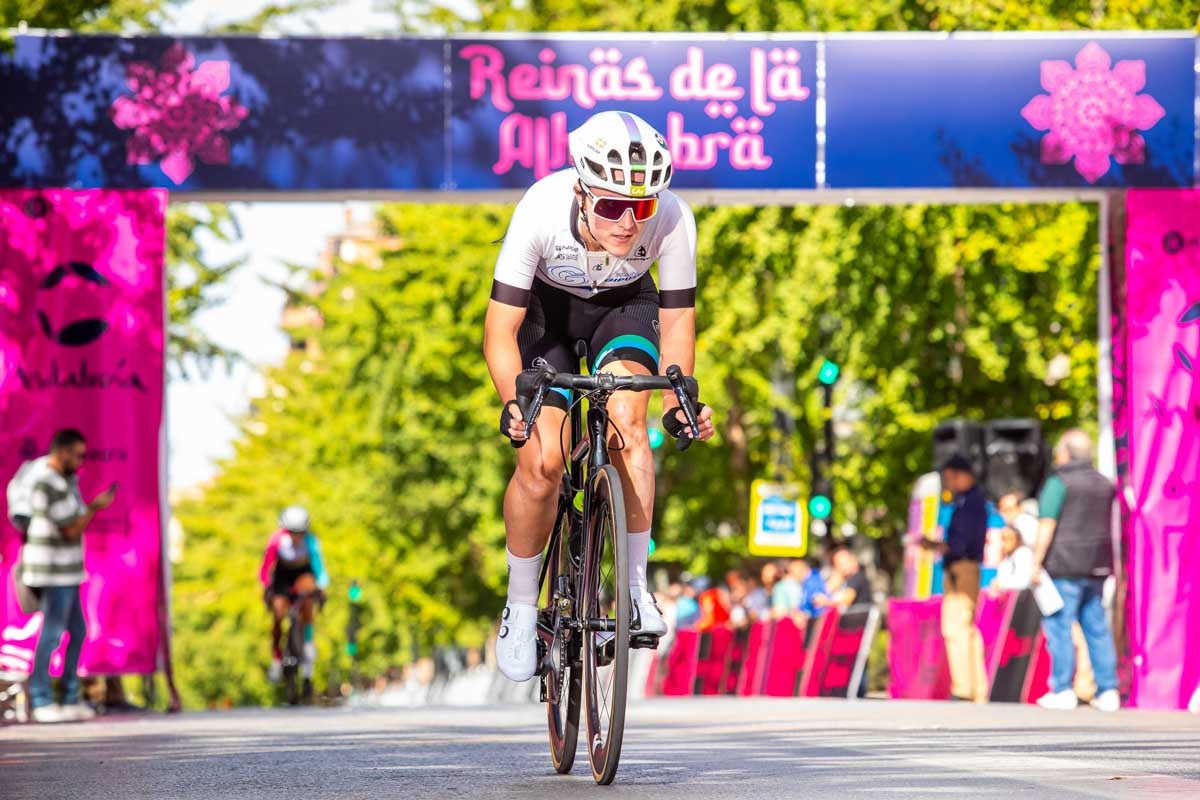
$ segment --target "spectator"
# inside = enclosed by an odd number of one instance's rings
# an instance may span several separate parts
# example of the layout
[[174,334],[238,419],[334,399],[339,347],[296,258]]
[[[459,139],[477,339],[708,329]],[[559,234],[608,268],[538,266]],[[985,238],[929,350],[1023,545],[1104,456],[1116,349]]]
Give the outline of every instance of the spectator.
[[1007,525],[1018,533],[1023,544],[1031,549],[1035,546],[1037,537],[1038,521],[1036,516],[1023,509],[1023,499],[1018,493],[1008,493],[1001,497],[997,505],[998,510]]
[[1074,428],[1063,435],[1053,451],[1057,470],[1044,484],[1039,500],[1040,515],[1038,539],[1034,557],[1034,582],[1040,580],[1043,566],[1063,599],[1063,608],[1042,620],[1052,664],[1050,691],[1037,702],[1047,709],[1071,709],[1079,703],[1072,685],[1075,672],[1075,649],[1072,642],[1072,626],[1078,621],[1090,655],[1098,693],[1090,704],[1103,711],[1114,712],[1121,706],[1117,685],[1115,648],[1102,603],[1103,582],[1113,569],[1112,514],[1115,491],[1112,482],[1092,467],[1092,442],[1085,432]]
[[941,627],[946,646],[952,684],[951,693],[953,698],[983,703],[988,699],[988,683],[983,655],[982,637],[975,622],[976,607],[980,588],[981,568],[988,524],[987,499],[975,480],[970,462],[962,455],[956,454],[949,458],[943,467],[943,484],[953,495],[954,507],[944,541],[937,547],[944,555],[944,593],[941,618]]
[[853,605],[872,602],[872,594],[870,584],[862,570],[860,562],[852,550],[844,544],[839,544],[830,552],[830,560],[832,568],[831,577],[827,584],[829,588],[826,592],[815,595],[812,601],[815,607],[823,608],[836,605],[844,610]]
[[[750,621],[770,619],[770,594],[768,589],[749,578],[747,582],[748,590],[743,603],[749,617]],[[773,563],[768,563],[762,570],[765,579],[769,568],[773,574],[775,567]]]
[[676,620],[678,629],[691,629],[700,618],[700,608],[696,598],[698,594],[697,585],[701,586],[700,592],[707,587],[707,578],[694,579],[689,575],[685,573],[682,577],[679,593],[675,596],[676,610]]
[[819,606],[818,601],[822,598],[828,598],[830,594],[823,577],[818,568],[820,563],[815,559],[804,559],[808,569],[808,574],[803,583],[805,591],[804,610],[813,618],[819,617],[824,610],[824,606]]
[[1004,528],[1001,533],[1001,543],[1003,558],[997,568],[997,572],[992,584],[993,589],[1019,591],[1029,588],[1033,574],[1033,551],[1025,545],[1017,529],[1010,525]]
[[780,579],[775,585],[771,594],[771,616],[775,619],[781,619],[797,612],[803,599],[803,571],[795,566],[797,560],[792,560],[777,568],[782,575]]
[[[75,429],[61,429],[53,435],[49,456],[33,478],[28,538],[21,555],[22,583],[40,592],[43,626],[36,647],[30,686],[30,696],[34,720],[45,723],[91,719],[95,713],[80,700],[77,667],[81,648],[86,636],[86,625],[80,595],[80,586],[84,578],[82,538],[85,530],[97,512],[109,507],[114,500],[115,484],[85,506],[78,487],[77,473],[83,463],[86,447],[84,436]],[[69,637],[62,673],[62,705],[54,704],[49,671],[50,659],[65,631]]]
[[730,611],[728,595],[722,588],[713,586],[707,577],[702,576],[693,580],[693,587],[697,594],[697,602],[700,611],[699,618],[696,622],[695,627],[697,631],[704,632],[726,625],[730,619]]
[[748,576],[742,570],[729,570],[726,574],[726,584],[730,610],[730,623],[733,628],[740,629],[749,625],[750,615],[746,605],[747,597],[750,591]]

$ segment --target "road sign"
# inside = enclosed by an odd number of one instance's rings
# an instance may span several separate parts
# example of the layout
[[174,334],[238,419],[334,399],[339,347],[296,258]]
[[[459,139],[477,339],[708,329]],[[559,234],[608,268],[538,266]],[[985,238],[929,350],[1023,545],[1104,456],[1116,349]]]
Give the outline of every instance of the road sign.
[[749,552],[754,555],[802,557],[807,553],[808,533],[808,514],[800,495],[801,487],[797,484],[756,480],[751,485],[751,507]]

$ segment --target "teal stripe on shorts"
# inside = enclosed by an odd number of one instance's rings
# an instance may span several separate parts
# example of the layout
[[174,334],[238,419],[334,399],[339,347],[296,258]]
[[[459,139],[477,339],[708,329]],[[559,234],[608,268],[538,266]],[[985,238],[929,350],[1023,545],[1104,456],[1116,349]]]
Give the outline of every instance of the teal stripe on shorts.
[[650,355],[656,365],[659,363],[659,351],[652,342],[644,337],[632,334],[625,334],[615,338],[605,345],[593,361],[593,369],[598,365],[602,364],[604,359],[615,350],[625,348],[638,349]]

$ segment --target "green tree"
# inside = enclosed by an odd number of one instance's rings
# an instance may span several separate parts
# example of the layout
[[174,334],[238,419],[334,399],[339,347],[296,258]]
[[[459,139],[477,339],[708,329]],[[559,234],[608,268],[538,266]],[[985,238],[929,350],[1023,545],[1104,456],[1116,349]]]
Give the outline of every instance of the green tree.
[[359,656],[365,674],[377,674],[440,641],[482,646],[503,582],[504,560],[501,496],[513,458],[494,429],[495,403],[480,352],[480,333],[489,290],[489,265],[508,219],[508,209],[500,207],[385,206],[379,214],[388,231],[404,241],[401,250],[384,254],[382,268],[346,263],[316,301],[323,325],[297,334],[315,341],[315,353],[293,352],[283,366],[269,373],[266,394],[258,400],[234,455],[202,497],[176,509],[186,531],[185,559],[175,572],[176,660],[187,704],[269,702],[273,695],[263,676],[269,623],[256,581],[258,561],[280,508],[294,502],[310,508],[332,575],[331,599],[317,628],[324,682],[350,670],[343,651],[349,581],[357,577],[365,593]]

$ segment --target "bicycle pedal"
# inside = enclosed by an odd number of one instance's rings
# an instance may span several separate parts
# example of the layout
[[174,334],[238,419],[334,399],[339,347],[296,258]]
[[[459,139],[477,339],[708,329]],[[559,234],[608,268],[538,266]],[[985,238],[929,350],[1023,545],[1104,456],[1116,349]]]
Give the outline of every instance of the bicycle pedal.
[[659,636],[652,634],[636,634],[631,636],[630,644],[631,649],[646,649],[657,650],[660,638]]

